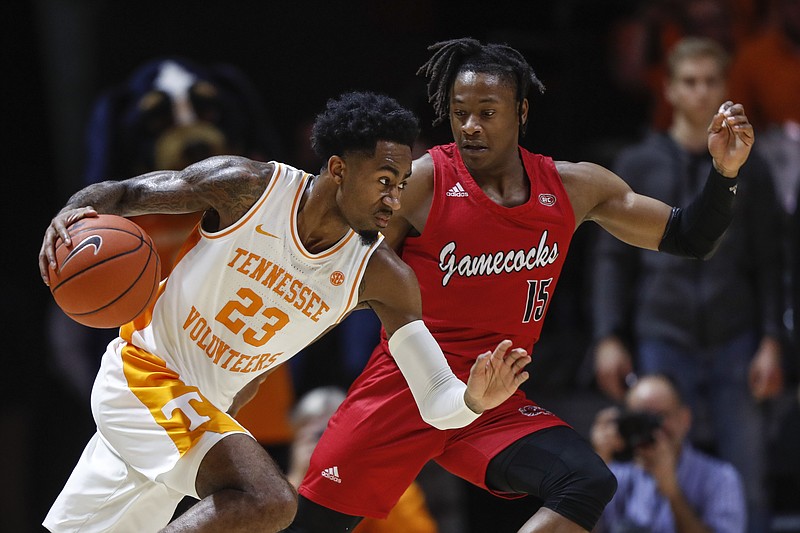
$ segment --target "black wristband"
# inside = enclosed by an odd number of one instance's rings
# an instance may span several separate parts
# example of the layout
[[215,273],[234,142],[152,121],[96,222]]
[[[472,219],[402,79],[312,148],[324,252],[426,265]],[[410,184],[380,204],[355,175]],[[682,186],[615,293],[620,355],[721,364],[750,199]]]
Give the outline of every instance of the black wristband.
[[674,206],[659,247],[660,251],[680,256],[707,259],[713,254],[732,219],[734,201],[737,189],[737,178],[728,178],[719,174],[712,164],[707,181],[702,191],[685,209]]
[[731,194],[735,196],[737,189],[738,175],[734,177],[727,177],[719,173],[712,162],[706,186],[711,184],[715,187],[726,190]]

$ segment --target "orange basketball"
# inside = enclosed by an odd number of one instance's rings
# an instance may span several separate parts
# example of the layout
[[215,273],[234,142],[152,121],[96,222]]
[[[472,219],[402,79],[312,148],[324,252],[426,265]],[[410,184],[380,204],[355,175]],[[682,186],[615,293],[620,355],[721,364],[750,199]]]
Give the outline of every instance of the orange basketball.
[[102,214],[97,217],[83,219],[68,227],[73,244],[67,248],[60,238],[56,243],[57,272],[50,268],[50,290],[56,302],[63,311],[75,321],[87,326],[97,328],[116,328],[132,320],[142,313],[155,298],[160,280],[160,261],[151,238],[135,223],[123,217],[112,215]]

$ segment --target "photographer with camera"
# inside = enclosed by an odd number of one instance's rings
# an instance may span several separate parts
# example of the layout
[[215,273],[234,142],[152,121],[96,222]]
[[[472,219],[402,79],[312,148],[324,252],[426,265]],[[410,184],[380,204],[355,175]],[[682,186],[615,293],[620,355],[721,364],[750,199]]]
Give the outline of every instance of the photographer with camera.
[[713,532],[722,533],[744,533],[747,521],[744,491],[740,475],[732,465],[710,456],[694,448],[687,438],[691,426],[692,414],[672,379],[663,374],[651,374],[638,379],[625,396],[624,409],[609,407],[598,412],[591,431],[591,442],[597,452],[606,462],[618,480],[618,490],[606,508],[596,529],[596,533],[631,533],[638,532],[665,533]]

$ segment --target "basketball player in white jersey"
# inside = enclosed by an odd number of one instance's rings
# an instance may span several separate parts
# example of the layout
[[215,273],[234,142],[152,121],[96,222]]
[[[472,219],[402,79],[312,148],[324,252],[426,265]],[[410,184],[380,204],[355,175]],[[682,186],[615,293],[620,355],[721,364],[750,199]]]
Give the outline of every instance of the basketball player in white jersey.
[[[262,447],[230,416],[253,395],[267,373],[322,335],[358,306],[369,306],[377,313],[390,336],[391,351],[415,398],[422,418],[439,429],[462,427],[505,400],[527,379],[528,354],[505,341],[478,359],[466,384],[455,377],[422,320],[419,288],[413,272],[384,243],[381,233],[400,204],[400,194],[411,171],[411,146],[418,132],[417,118],[390,98],[370,93],[349,93],[331,101],[315,121],[311,143],[327,164],[317,177],[278,162],[261,162],[233,156],[213,157],[178,171],[157,171],[125,180],[93,184],[75,194],[47,227],[39,257],[42,279],[48,284],[48,265],[54,265],[54,246],[59,237],[69,244],[68,225],[104,212],[124,216],[205,211],[201,222],[188,239],[170,276],[161,283],[156,301],[144,314],[120,329],[120,336],[108,345],[92,394],[92,410],[98,429],[43,523],[52,532],[201,532],[278,531],[289,525],[296,511],[296,493]],[[185,494],[201,500],[171,523],[174,510]]]

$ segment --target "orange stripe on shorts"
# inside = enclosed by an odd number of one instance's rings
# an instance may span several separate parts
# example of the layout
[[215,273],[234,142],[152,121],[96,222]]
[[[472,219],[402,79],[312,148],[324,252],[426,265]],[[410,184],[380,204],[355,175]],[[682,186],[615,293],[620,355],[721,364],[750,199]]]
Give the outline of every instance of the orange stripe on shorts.
[[197,387],[184,384],[177,373],[168,368],[164,360],[131,344],[126,344],[122,349],[123,370],[130,390],[149,410],[155,421],[164,429],[176,446],[182,457],[207,431],[216,433],[243,432],[243,428],[228,415],[220,410],[204,397]]

